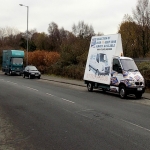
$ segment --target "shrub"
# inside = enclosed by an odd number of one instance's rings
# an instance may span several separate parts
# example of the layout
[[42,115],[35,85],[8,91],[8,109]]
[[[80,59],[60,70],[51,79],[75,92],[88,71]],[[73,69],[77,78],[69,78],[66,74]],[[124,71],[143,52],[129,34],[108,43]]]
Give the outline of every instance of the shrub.
[[139,70],[143,76],[145,80],[146,87],[149,88],[150,88],[150,62],[142,62],[138,64],[137,65],[139,69]]
[[55,52],[42,51],[38,50],[37,51],[31,52],[28,53],[28,64],[34,65],[43,73],[47,73],[53,64],[57,62],[58,61],[60,57],[59,53]]

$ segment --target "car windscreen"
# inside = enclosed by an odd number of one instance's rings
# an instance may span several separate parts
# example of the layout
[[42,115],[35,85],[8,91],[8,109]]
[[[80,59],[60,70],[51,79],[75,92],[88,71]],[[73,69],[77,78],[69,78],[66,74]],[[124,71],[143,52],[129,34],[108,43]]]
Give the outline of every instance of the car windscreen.
[[30,66],[29,69],[31,71],[37,71],[37,68],[34,66]]
[[122,66],[125,71],[138,71],[138,69],[134,61],[135,60],[127,59],[122,59],[120,60],[122,65]]

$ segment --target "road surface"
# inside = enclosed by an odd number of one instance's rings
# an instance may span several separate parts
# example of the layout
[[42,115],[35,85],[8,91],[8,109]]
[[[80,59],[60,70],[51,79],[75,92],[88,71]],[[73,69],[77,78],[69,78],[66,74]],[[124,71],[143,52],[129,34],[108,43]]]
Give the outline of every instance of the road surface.
[[109,93],[106,94],[101,91],[88,92],[86,88],[72,85],[67,85],[65,84],[52,82],[44,80],[23,78],[20,76],[8,76],[0,73],[0,112],[1,126],[3,126],[0,130],[1,134],[0,139],[0,149],[17,150],[24,150],[28,149],[33,150],[84,150],[123,150],[127,149],[134,150],[150,150],[150,109],[149,100],[142,99],[140,100],[136,100],[132,98],[125,100],[120,99],[118,95],[114,95]]

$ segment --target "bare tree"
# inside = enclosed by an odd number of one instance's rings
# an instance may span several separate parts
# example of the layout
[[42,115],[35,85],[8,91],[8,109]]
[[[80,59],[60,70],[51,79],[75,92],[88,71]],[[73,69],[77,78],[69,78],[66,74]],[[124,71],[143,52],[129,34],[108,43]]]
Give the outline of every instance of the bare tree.
[[137,37],[138,41],[142,47],[143,51],[143,57],[149,52],[150,48],[150,9],[149,0],[138,0],[138,2],[135,10],[133,10],[133,15],[134,19],[138,26],[137,33]]
[[78,25],[73,24],[72,29],[73,34],[78,37],[86,37],[90,36],[95,35],[94,30],[91,24],[89,27],[89,25],[84,23],[84,21],[80,21],[78,24]]
[[55,50],[59,51],[60,45],[61,43],[60,32],[57,24],[53,22],[51,22],[51,25],[50,23],[48,28],[49,36],[49,41],[51,46],[51,50]]
[[11,35],[14,36],[20,33],[21,32],[17,29],[9,27],[4,27],[6,28],[0,28],[0,37],[7,37]]

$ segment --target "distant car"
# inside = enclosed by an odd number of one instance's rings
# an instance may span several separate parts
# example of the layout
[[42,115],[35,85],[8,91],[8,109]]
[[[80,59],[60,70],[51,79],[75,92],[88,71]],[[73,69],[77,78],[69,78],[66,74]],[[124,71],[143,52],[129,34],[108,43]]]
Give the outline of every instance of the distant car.
[[23,78],[28,77],[29,79],[33,78],[37,78],[40,79],[41,75],[40,71],[38,71],[38,69],[34,66],[29,65],[28,67],[27,65],[23,71]]

